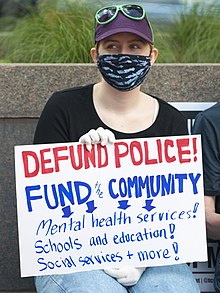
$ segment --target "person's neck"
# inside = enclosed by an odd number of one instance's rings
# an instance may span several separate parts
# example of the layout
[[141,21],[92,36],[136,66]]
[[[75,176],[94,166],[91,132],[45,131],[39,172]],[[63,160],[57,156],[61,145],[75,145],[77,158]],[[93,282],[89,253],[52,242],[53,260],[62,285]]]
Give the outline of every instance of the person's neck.
[[95,85],[94,88],[94,97],[97,103],[98,102],[103,107],[111,109],[117,112],[124,112],[128,111],[132,108],[137,105],[140,100],[141,96],[140,87],[138,87],[130,91],[120,91],[114,88],[104,81],[101,81],[101,82]]

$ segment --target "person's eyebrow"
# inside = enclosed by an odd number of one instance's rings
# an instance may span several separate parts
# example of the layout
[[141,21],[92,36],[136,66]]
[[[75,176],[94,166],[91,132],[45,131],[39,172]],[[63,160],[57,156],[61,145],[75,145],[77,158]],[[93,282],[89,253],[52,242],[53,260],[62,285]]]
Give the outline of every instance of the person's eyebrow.
[[119,40],[116,40],[112,38],[108,38],[110,39],[103,40],[103,44],[106,44],[110,42],[119,42]]
[[[138,38],[133,37],[135,38],[133,38],[129,40],[128,39],[128,43],[132,43],[136,42],[136,43],[138,42],[143,44],[147,44],[148,42],[145,40],[141,38],[136,37]],[[108,39],[107,37],[104,41],[103,39],[103,44],[105,45],[111,42],[119,43],[121,41],[117,39],[114,39],[114,37],[111,38],[110,36]]]
[[147,44],[147,41],[143,40],[145,39],[139,38],[135,38],[133,39],[128,41],[129,43],[138,42],[142,43],[143,44]]

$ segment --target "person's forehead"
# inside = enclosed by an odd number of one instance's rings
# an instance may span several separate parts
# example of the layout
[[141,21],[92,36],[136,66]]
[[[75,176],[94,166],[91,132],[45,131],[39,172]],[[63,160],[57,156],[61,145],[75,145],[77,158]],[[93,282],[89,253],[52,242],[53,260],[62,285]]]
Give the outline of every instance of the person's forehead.
[[139,36],[135,34],[127,32],[120,32],[122,33],[117,33],[107,37],[101,41],[99,42],[107,43],[105,42],[114,41],[119,41],[117,42],[124,41],[130,42],[135,41],[140,41],[144,43],[146,43],[148,42]]

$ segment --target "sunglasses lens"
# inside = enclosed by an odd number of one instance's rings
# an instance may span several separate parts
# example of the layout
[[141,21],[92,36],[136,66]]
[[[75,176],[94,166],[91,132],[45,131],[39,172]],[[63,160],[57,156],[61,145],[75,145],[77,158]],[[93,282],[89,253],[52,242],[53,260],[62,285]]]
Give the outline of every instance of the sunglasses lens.
[[97,20],[101,23],[107,22],[108,21],[115,15],[117,8],[115,7],[107,7],[109,8],[105,8],[99,11],[98,10],[97,16]]
[[142,18],[144,14],[143,8],[141,6],[135,5],[124,5],[123,8],[122,8],[125,13],[130,16],[139,19],[137,18]]

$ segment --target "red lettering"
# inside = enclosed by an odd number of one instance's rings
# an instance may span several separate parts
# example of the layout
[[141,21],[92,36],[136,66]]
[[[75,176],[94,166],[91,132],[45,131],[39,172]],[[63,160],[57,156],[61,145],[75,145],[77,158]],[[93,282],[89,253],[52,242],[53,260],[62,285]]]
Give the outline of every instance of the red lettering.
[[191,161],[191,159],[189,158],[185,158],[184,160],[183,156],[186,155],[190,155],[191,153],[189,148],[184,150],[184,149],[182,148],[190,146],[189,145],[189,138],[186,138],[182,139],[177,139],[177,144],[179,160],[180,163],[187,163]]
[[[128,155],[128,144],[125,142],[118,142],[117,144],[117,141],[114,145],[115,160],[115,164],[116,168],[120,168],[121,167],[120,158],[122,158]],[[124,152],[120,152],[120,147],[123,146],[125,147],[125,151]]]
[[149,153],[148,142],[146,142],[148,141],[144,142],[145,154],[145,164],[156,164],[158,163],[157,159],[150,159],[149,157]]
[[173,141],[168,139],[166,139],[164,143],[164,149],[166,162],[170,163],[175,161],[176,159],[176,157],[174,156],[170,157],[169,154],[169,147],[173,147],[174,145]]
[[49,152],[52,150],[49,148],[41,150],[40,149],[40,154],[41,166],[41,170],[42,174],[46,174],[51,173],[53,172],[53,168],[46,168],[46,166],[45,165],[49,163],[51,163],[51,159],[45,159],[45,153]]
[[193,147],[194,161],[195,163],[197,160],[197,154],[196,156],[197,152],[197,138],[193,138]]
[[162,148],[161,139],[157,139],[156,142],[157,142],[158,156],[158,162],[161,163],[162,161]]
[[83,167],[82,154],[82,145],[80,144],[81,145],[77,145],[77,149],[78,161],[78,166],[76,163],[74,152],[74,146],[70,146],[69,149],[70,153],[70,157],[72,166],[75,170],[78,170],[82,168]]
[[[36,153],[32,151],[23,151],[22,154],[23,163],[24,169],[25,177],[30,178],[28,177],[33,177],[37,176],[37,175],[39,171],[40,166],[38,158]],[[34,169],[32,172],[29,169],[29,159],[33,158],[35,164]]]
[[[97,144],[97,148],[98,162],[98,168],[106,167],[108,164],[108,156],[107,147],[105,146],[100,145],[102,144]],[[104,157],[105,161],[102,160]],[[104,150],[104,155],[102,155],[103,153]]]
[[90,166],[90,162],[92,163],[93,167],[96,167],[95,156],[95,151],[94,153],[95,146],[96,145],[92,144],[92,148],[91,151],[88,151],[85,144],[84,146],[83,144],[84,153],[85,169],[88,169]]
[[[132,141],[130,146],[131,158],[133,164],[136,165],[140,165],[143,161],[143,155],[141,143],[136,141]],[[135,150],[136,149],[139,155],[139,160],[136,160],[135,157],[135,153],[134,155]]]
[[68,156],[60,156],[57,154],[61,151],[65,151],[67,150],[67,146],[63,146],[61,147],[55,147],[53,150],[54,157],[55,163],[55,172],[59,172],[60,171],[59,162],[60,161],[64,160],[68,160]]

